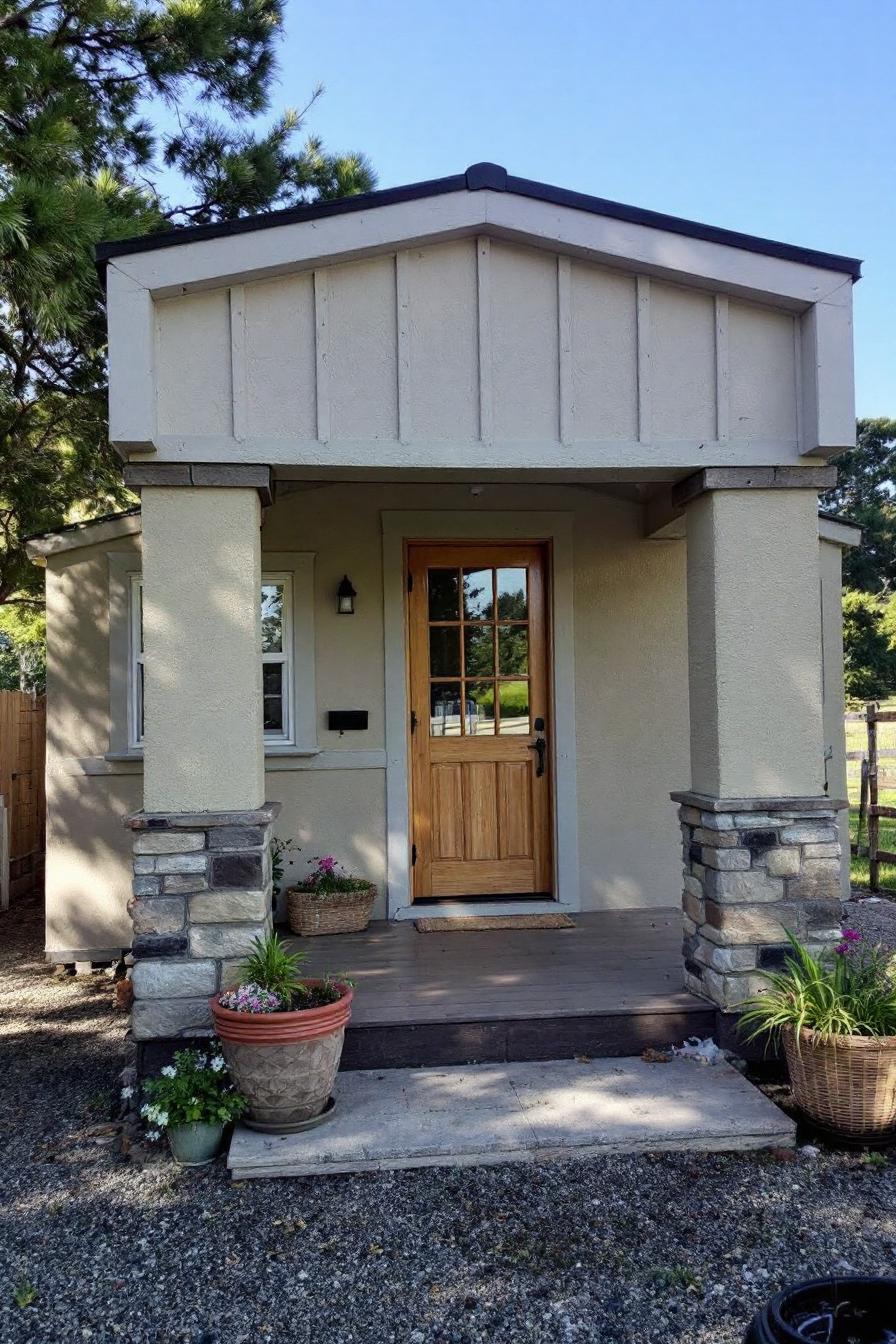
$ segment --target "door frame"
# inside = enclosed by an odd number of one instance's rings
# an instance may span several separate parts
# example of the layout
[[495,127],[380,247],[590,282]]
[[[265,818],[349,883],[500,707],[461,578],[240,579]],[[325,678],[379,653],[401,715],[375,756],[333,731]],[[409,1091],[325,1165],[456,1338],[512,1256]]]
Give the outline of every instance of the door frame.
[[551,550],[547,595],[550,637],[552,728],[550,743],[553,772],[553,873],[555,898],[548,900],[446,902],[426,908],[427,917],[456,914],[574,912],[581,909],[578,847],[575,702],[573,515],[565,512],[489,511],[386,511],[382,515],[386,739],[387,908],[389,919],[419,918],[422,907],[412,903],[411,860],[411,816],[406,551],[408,542],[535,541],[547,542]]

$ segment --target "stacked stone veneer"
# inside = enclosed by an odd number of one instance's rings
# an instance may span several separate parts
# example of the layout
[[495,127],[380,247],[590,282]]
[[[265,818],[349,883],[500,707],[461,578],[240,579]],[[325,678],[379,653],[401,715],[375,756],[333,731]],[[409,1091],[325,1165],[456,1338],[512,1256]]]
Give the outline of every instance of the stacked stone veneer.
[[823,806],[809,805],[815,801],[737,800],[729,810],[719,810],[719,802],[692,795],[672,795],[682,803],[679,813],[683,838],[684,880],[683,902],[685,987],[712,1000],[722,1009],[733,1010],[768,983],[756,972],[780,967],[789,948],[784,930],[789,930],[816,952],[839,937],[841,877],[837,805],[823,799]]
[[235,982],[254,939],[270,929],[272,887],[270,849],[272,824],[280,805],[267,803],[263,809],[244,813],[152,814],[139,812],[126,820],[134,834],[133,893],[129,906],[134,928],[133,1012],[132,1029],[137,1041],[193,1035],[208,1031],[211,1026],[208,998],[217,990]]

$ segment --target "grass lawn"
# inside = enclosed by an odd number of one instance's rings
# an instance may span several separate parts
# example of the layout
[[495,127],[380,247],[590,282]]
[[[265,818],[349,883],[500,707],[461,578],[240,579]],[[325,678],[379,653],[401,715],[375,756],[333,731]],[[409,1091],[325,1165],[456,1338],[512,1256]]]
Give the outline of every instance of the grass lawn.
[[[847,783],[850,806],[850,841],[855,843],[858,824],[861,776],[861,760],[848,760],[847,765]],[[865,722],[848,720],[845,725],[847,751],[867,751],[867,733]],[[896,807],[896,757],[881,760],[881,768],[888,773],[892,787],[879,786],[879,803]],[[869,866],[867,854],[851,856],[851,879],[854,886],[869,886]],[[880,847],[896,853],[896,818],[880,818]],[[878,727],[878,747],[880,751],[896,750],[896,723],[880,723]],[[880,863],[880,886],[896,891],[896,864]],[[881,703],[881,709],[896,710],[896,700]],[[862,845],[867,848],[867,828],[862,834]]]

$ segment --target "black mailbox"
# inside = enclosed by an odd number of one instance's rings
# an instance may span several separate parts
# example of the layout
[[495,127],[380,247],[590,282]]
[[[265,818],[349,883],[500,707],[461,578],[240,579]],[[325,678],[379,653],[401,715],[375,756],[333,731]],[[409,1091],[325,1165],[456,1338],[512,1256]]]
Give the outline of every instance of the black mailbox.
[[329,710],[328,715],[328,730],[338,732],[364,730],[368,729],[368,710]]

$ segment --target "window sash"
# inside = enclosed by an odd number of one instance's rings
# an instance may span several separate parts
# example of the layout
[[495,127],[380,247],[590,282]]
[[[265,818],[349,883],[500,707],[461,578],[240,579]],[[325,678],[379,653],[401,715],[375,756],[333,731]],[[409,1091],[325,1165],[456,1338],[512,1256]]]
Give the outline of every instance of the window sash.
[[[263,739],[265,743],[287,746],[294,744],[293,681],[293,607],[292,575],[285,573],[262,574],[261,586],[276,585],[283,588],[281,614],[281,650],[261,654],[262,665],[279,664],[283,669],[281,684],[281,729],[263,731]],[[144,744],[144,719],[142,614],[143,581],[141,573],[130,574],[128,701],[128,737],[129,749],[141,749]],[[259,612],[262,594],[259,593]]]

